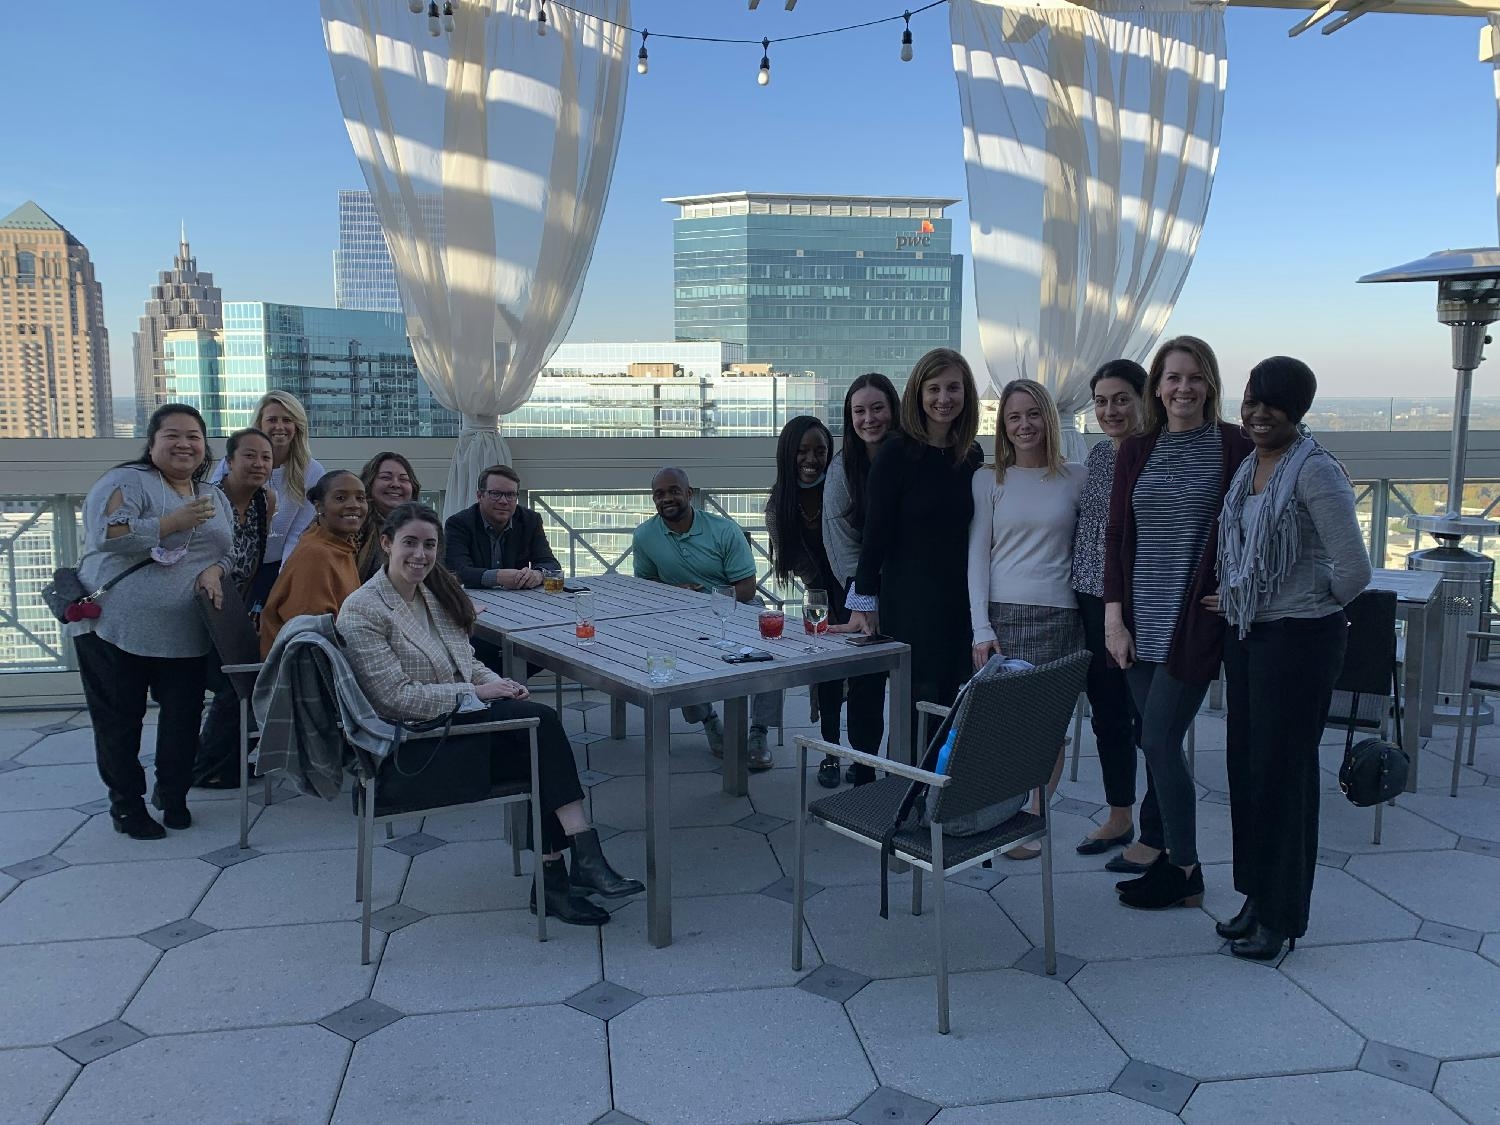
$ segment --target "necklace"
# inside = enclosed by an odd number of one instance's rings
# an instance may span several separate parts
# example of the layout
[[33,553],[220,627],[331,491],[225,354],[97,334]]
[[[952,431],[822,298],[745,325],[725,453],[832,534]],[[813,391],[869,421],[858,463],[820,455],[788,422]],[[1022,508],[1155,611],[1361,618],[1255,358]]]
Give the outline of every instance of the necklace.
[[[196,535],[196,524],[189,532],[187,541],[183,546],[170,548],[160,545],[151,549],[150,554],[152,559],[161,565],[168,566],[174,565],[184,558]],[[163,514],[167,514],[167,486],[164,478],[158,469],[158,481],[160,492],[161,506]],[[191,485],[192,490],[191,498],[197,499],[197,484],[195,480]],[[171,490],[176,493],[175,487]]]

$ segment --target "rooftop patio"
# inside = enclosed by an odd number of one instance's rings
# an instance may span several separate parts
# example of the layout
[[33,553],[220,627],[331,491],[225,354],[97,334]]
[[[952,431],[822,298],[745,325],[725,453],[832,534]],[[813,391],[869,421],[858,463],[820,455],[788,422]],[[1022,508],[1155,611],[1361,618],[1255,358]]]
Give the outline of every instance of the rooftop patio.
[[[1110,1122],[1486,1122],[1500,1117],[1500,734],[1485,733],[1456,800],[1446,794],[1448,741],[1429,742],[1424,788],[1386,811],[1383,845],[1370,844],[1372,813],[1349,806],[1336,790],[1342,736],[1330,731],[1324,757],[1322,858],[1308,937],[1277,965],[1246,964],[1226,955],[1211,923],[1234,912],[1221,712],[1204,711],[1197,724],[1200,837],[1208,890],[1205,909],[1146,913],[1118,908],[1099,860],[1072,853],[1104,800],[1087,730],[1079,782],[1064,782],[1054,809],[1059,975],[1041,976],[1039,866],[1030,863],[971,870],[950,884],[953,1034],[939,1037],[933,1023],[932,916],[905,913],[907,876],[894,877],[891,919],[879,920],[876,854],[816,828],[809,839],[806,970],[790,971],[788,876],[797,778],[790,726],[773,771],[753,776],[749,799],[725,797],[700,732],[678,723],[672,753],[677,940],[661,950],[646,942],[643,901],[626,901],[602,931],[554,925],[541,946],[525,903],[529,881],[512,877],[498,809],[405,822],[375,856],[375,963],[362,969],[353,889],[355,824],[346,804],[285,794],[269,808],[253,803],[252,851],[237,850],[234,794],[193,792],[194,828],[145,844],[114,834],[104,813],[86,713],[12,713],[0,716],[0,1095],[7,1122],[597,1122]],[[565,712],[595,817],[623,871],[643,870],[641,717],[632,709],[625,742],[610,741],[604,702],[569,688]],[[805,721],[804,694],[787,711]]]

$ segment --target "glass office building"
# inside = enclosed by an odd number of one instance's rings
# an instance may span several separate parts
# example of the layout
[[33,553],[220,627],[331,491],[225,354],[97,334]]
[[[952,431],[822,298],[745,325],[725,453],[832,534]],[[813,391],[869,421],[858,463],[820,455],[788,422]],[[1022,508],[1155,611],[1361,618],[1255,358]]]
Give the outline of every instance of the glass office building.
[[[334,282],[335,306],[340,309],[401,313],[403,309],[393,261],[370,193],[362,190],[340,190],[338,198],[339,244],[334,253]],[[425,193],[417,198],[422,222],[441,240],[444,231],[441,197]]]
[[258,399],[269,390],[289,390],[307,407],[310,431],[317,436],[452,436],[458,432],[458,416],[437,404],[417,370],[401,314],[308,307],[261,302],[225,302],[223,330],[188,329],[171,331],[166,336],[166,379],[175,396],[200,408],[213,434],[224,434],[251,424]]
[[897,197],[776,195],[735,192],[666,199],[682,209],[674,222],[674,333],[681,341],[722,340],[743,345],[748,363],[769,363],[776,371],[812,373],[827,384],[826,418],[837,428],[845,388],[860,374],[873,370],[887,374],[899,387],[918,357],[936,346],[960,347],[963,258],[951,252],[952,222],[942,216],[955,199]]

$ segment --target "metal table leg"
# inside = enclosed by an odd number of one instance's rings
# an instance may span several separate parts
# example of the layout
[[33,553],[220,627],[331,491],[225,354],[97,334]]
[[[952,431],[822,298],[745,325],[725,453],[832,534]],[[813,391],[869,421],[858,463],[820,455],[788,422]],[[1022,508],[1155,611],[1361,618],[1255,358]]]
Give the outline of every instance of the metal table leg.
[[611,697],[610,702],[610,737],[614,740],[623,740],[626,736],[626,704],[623,700]]
[[672,942],[671,918],[670,778],[669,759],[669,709],[664,700],[652,699],[647,709],[645,729],[645,794],[648,937],[654,947],[665,947]]

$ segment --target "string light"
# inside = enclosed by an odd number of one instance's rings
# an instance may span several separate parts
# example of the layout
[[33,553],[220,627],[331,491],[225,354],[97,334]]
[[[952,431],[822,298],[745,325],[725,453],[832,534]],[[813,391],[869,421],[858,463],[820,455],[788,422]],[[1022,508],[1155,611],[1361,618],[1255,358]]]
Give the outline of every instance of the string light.
[[909,24],[911,14],[909,10],[903,13],[903,18],[907,23],[901,39],[900,59],[904,62],[910,62],[913,57],[913,39]]
[[440,15],[436,0],[430,0],[428,7],[428,29],[431,36],[436,37],[440,35],[441,30]]
[[539,0],[538,4],[537,21],[537,32],[538,36],[546,36],[546,30],[547,18],[545,8],[545,0]]
[[415,15],[419,15],[423,13],[424,7],[423,0],[408,0],[408,7],[410,12]]
[[452,0],[445,0],[443,11],[443,17],[442,22],[444,30],[450,33],[454,31],[455,25],[454,12]]
[[649,62],[646,41],[649,36],[649,31],[643,29],[641,33],[641,45],[638,53],[637,72],[641,75],[646,75],[649,70]]
[[763,56],[760,62],[757,78],[758,84],[763,87],[768,85],[770,81],[770,62],[768,54],[770,40],[764,37],[762,41],[763,51]]

